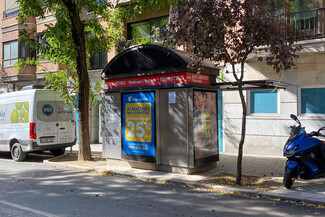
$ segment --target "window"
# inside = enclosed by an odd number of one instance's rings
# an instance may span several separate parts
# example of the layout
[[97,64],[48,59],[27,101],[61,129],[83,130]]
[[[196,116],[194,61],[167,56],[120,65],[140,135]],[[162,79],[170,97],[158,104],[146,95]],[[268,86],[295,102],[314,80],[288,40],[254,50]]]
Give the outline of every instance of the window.
[[11,17],[9,16],[17,15],[19,12],[19,4],[15,1],[17,0],[5,0],[5,10],[3,14],[3,17]]
[[17,40],[14,41],[6,42],[3,44],[3,65],[4,67],[13,66],[18,60],[18,58],[26,58],[30,56],[29,51],[29,45],[27,44],[19,44]]
[[275,14],[283,14],[285,11],[285,0],[267,0],[269,1],[265,1],[264,4],[269,8],[271,8],[274,4],[275,8]]
[[106,66],[107,62],[107,54],[108,53],[104,52],[101,51],[91,56],[90,64],[91,63],[90,69],[102,69]]
[[45,37],[44,33],[38,33],[37,38],[36,36],[36,40],[40,45],[40,47],[41,48],[36,50],[36,56],[37,60],[44,61],[42,60],[46,60],[42,57],[41,51],[40,49],[42,48],[48,46],[49,46],[49,45],[46,40]]
[[314,0],[288,0],[290,1],[284,0],[269,0],[265,2],[265,5],[270,8],[271,8],[271,5],[274,5],[276,9],[276,14],[282,14],[286,12],[288,13],[297,12],[303,11],[311,9],[316,8],[316,1]]
[[301,88],[301,114],[325,114],[325,88]]
[[307,10],[312,9],[316,7],[316,1],[314,0],[290,0],[290,12],[298,12]]
[[3,48],[3,66],[5,67],[9,66],[13,66],[18,60],[18,41],[10,41],[12,42],[8,42],[4,43]]
[[169,20],[168,16],[164,16],[164,17],[157,18],[144,21],[137,22],[135,23],[131,23],[127,25],[127,39],[129,40],[133,40],[134,44],[145,43],[157,43],[162,42],[164,34],[165,34],[166,30],[166,25],[168,24]]
[[46,122],[69,121],[74,118],[73,117],[73,111],[72,106],[67,104],[62,101],[41,101],[37,102],[37,119]]
[[277,114],[278,112],[278,91],[266,90],[264,91],[250,91],[250,112],[251,114],[258,113],[268,113]]

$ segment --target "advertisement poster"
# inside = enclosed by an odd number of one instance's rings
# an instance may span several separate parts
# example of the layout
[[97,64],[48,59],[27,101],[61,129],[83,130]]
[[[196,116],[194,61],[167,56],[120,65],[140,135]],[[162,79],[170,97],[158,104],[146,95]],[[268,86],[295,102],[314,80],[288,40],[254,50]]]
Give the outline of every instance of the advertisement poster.
[[123,154],[143,156],[155,157],[155,148],[154,125],[155,127],[154,118],[155,109],[154,106],[154,92],[145,92],[143,93],[132,93],[123,95]]
[[193,119],[194,127],[193,125],[194,133],[194,141],[195,159],[198,159],[211,156],[217,155],[218,151],[218,144],[217,121],[217,113],[216,107],[217,93],[213,92],[205,91],[194,91],[194,100]]

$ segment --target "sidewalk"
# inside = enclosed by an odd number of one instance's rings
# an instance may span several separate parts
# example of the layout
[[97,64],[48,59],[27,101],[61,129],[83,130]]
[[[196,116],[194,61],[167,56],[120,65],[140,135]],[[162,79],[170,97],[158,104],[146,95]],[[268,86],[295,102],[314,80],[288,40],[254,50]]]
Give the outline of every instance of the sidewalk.
[[[186,175],[138,169],[107,164],[105,159],[101,158],[102,147],[101,144],[91,144],[92,153],[96,160],[95,162],[77,162],[77,151],[78,147],[74,146],[72,150],[67,149],[65,155],[50,159],[44,162],[45,165],[89,171],[101,174],[123,175],[129,177],[133,177],[148,180],[155,180],[158,182],[170,182],[175,184],[191,186],[201,188],[211,189],[222,192],[237,193],[248,195],[277,198],[285,200],[304,202],[325,205],[325,178],[315,179],[306,181],[301,179],[296,180],[293,186],[289,190],[279,184],[266,189],[257,188],[229,187],[213,184],[207,184],[206,180],[219,174],[236,174],[236,166],[237,156],[232,154],[220,153],[220,158],[215,169],[196,175]],[[278,183],[282,182],[284,167],[286,159],[283,157],[267,157],[243,156],[242,176],[253,176],[270,178],[278,181]]]

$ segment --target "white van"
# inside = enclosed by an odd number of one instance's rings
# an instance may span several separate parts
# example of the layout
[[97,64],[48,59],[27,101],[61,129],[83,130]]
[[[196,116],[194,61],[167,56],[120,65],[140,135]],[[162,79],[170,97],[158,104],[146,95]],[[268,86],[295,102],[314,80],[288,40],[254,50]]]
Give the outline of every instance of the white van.
[[56,156],[64,154],[66,146],[67,147],[75,145],[76,141],[76,123],[74,117],[73,108],[64,102],[59,95],[49,90],[41,89],[32,89],[32,86],[28,86],[20,91],[4,94],[0,94],[0,151],[10,151],[13,160],[18,161],[24,160],[28,152],[50,150],[53,155]]

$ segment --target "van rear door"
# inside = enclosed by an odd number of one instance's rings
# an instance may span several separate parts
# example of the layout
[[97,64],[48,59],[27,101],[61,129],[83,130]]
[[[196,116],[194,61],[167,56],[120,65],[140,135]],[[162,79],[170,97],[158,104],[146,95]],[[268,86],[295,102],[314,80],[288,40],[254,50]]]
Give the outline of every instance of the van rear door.
[[42,101],[37,101],[37,117],[36,130],[37,140],[39,143],[39,145],[51,145],[68,143],[72,143],[75,138],[75,123],[73,115],[73,109],[62,101],[55,101],[46,100]]
[[70,106],[62,101],[58,101],[56,105],[57,105],[58,117],[58,121],[57,125],[58,129],[58,143],[72,143],[75,139],[75,127],[74,115],[73,110],[71,104]]
[[37,110],[36,108],[37,114],[36,129],[36,133],[38,144],[39,145],[48,145],[57,144],[58,142],[57,136],[58,132],[57,121],[58,121],[58,117],[57,112],[54,112],[57,110],[56,105],[56,101],[42,100],[37,102]]

